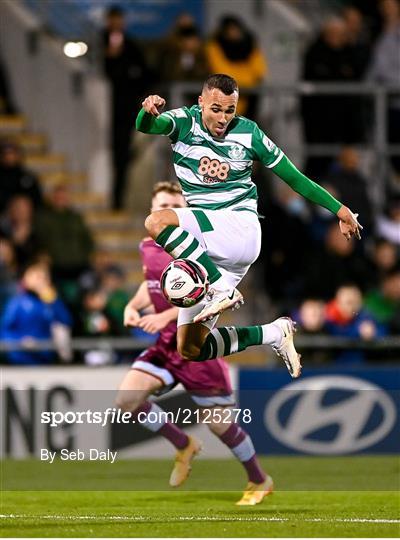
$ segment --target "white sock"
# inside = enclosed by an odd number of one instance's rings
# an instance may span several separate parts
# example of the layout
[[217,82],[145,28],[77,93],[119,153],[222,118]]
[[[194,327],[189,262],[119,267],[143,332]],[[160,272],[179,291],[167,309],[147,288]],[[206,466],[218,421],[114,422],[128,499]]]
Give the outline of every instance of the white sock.
[[274,346],[279,346],[282,340],[283,335],[281,328],[277,325],[273,323],[268,323],[270,324],[261,325],[263,336],[263,344]]

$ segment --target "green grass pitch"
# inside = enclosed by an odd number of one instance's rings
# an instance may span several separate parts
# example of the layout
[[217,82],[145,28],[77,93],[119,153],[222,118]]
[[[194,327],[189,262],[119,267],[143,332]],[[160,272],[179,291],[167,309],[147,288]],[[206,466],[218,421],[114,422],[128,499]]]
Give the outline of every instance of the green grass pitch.
[[399,461],[393,456],[324,458],[314,457],[271,457],[262,459],[264,465],[274,478],[277,491],[255,507],[236,507],[234,503],[240,496],[246,479],[239,465],[233,460],[199,460],[194,463],[192,474],[183,488],[176,490],[166,488],[171,466],[171,460],[121,460],[112,465],[98,462],[56,462],[52,465],[34,461],[2,461],[1,521],[3,537],[283,537],[398,537],[400,532],[399,499]]

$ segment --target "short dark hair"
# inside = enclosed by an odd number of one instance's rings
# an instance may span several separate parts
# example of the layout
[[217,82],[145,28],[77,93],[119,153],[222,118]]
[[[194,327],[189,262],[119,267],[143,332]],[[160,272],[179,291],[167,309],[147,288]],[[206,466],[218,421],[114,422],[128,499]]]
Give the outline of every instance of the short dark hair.
[[209,91],[215,88],[220,90],[226,95],[230,95],[236,91],[238,93],[238,85],[235,79],[225,74],[213,74],[206,79],[203,86],[203,91],[206,87]]
[[21,277],[31,269],[33,268],[40,267],[44,269],[48,272],[50,272],[50,267],[48,261],[43,257],[39,256],[35,256],[32,258],[26,261],[22,266],[19,271],[19,274]]
[[117,5],[112,5],[108,7],[106,11],[106,16],[109,17],[124,17],[125,13],[121,6]]
[[152,198],[153,198],[160,192],[166,192],[173,195],[178,194],[182,195],[182,190],[180,185],[179,182],[175,181],[158,181],[154,186],[152,192]]

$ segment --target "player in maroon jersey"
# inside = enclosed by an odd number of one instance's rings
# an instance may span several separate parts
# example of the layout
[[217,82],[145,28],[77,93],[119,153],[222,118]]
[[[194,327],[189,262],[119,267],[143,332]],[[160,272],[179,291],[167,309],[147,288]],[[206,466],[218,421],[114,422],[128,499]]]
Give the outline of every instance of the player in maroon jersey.
[[[250,437],[234,420],[234,416],[226,414],[227,408],[234,406],[235,402],[230,381],[228,366],[224,360],[219,358],[202,362],[189,362],[181,357],[176,350],[176,341],[178,308],[170,305],[162,294],[159,281],[164,268],[173,259],[152,238],[145,238],[140,245],[140,249],[145,279],[125,309],[124,322],[126,326],[139,327],[148,332],[160,334],[155,344],[140,354],[123,380],[118,393],[117,404],[121,409],[139,414],[153,412],[157,422],[141,421],[141,425],[167,438],[177,449],[175,463],[170,479],[170,485],[176,487],[182,484],[188,477],[193,457],[201,451],[201,443],[194,436],[189,436],[177,426],[163,418],[160,407],[155,403],[148,400],[149,395],[166,391],[181,382],[201,411],[200,418],[207,413],[207,427],[227,445],[238,460],[242,463],[248,474],[248,483],[242,497],[237,505],[253,505],[262,501],[265,495],[273,491],[273,480],[261,469]],[[168,208],[178,208],[186,206],[178,182],[160,182],[153,188],[152,201],[152,211]],[[152,307],[153,312],[142,316],[139,311]]]

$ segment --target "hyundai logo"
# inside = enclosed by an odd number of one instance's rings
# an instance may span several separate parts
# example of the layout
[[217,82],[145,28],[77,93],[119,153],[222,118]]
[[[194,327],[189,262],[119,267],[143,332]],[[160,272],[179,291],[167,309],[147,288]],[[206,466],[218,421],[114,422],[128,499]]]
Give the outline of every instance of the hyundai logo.
[[[265,425],[276,439],[290,448],[312,454],[340,454],[358,451],[370,447],[385,437],[392,429],[396,419],[396,410],[391,397],[375,384],[355,377],[330,375],[307,378],[288,385],[279,390],[266,405],[264,416]],[[331,437],[317,436],[331,428]]]

